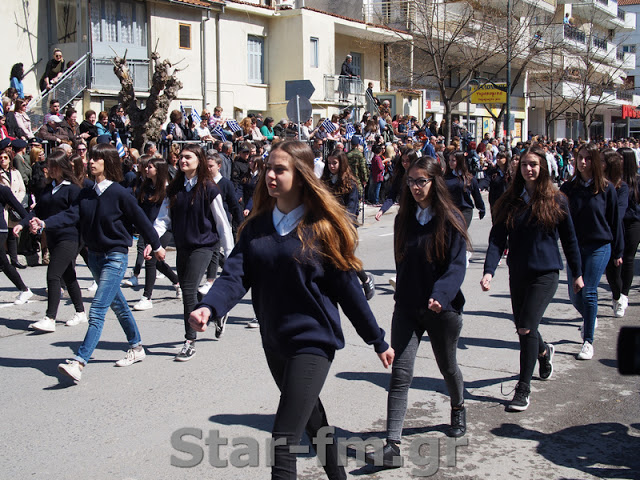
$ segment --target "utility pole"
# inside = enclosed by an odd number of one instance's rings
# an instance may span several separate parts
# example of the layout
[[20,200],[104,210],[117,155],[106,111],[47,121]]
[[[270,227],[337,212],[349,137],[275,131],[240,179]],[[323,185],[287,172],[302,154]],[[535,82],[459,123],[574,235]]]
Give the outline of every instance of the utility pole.
[[507,151],[511,152],[511,131],[510,127],[511,113],[511,28],[512,6],[512,0],[507,0],[507,13],[508,17],[507,22],[507,77],[506,81],[507,85],[506,114],[506,125],[507,147]]

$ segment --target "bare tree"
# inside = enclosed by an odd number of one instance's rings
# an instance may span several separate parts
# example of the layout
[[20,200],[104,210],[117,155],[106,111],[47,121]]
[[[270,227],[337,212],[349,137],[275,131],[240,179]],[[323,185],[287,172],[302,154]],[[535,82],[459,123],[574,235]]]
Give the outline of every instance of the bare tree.
[[171,102],[177,97],[178,92],[183,86],[176,74],[181,71],[167,59],[160,61],[160,56],[156,50],[150,56],[154,66],[150,95],[146,100],[146,105],[144,109],[139,108],[135,92],[133,78],[130,73],[125,54],[122,58],[116,55],[113,60],[115,73],[121,84],[121,90],[119,94],[119,100],[129,117],[132,128],[132,143],[134,147],[141,148],[147,141],[151,140],[156,142],[160,140],[162,125],[166,120]]

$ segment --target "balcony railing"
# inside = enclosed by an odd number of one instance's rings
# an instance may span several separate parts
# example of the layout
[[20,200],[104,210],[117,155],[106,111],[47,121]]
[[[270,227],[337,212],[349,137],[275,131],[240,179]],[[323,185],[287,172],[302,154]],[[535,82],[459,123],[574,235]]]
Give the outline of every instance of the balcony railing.
[[325,101],[345,103],[352,103],[354,100],[361,105],[364,103],[365,90],[363,81],[359,78],[353,78],[337,75],[324,75]]
[[602,39],[594,36],[593,39],[593,46],[596,48],[600,49],[607,50],[607,41],[606,39]]
[[622,100],[631,102],[632,100],[633,102],[633,93],[632,91],[624,90],[617,90],[616,93],[616,98]]
[[625,57],[625,53],[622,51],[618,51],[617,50],[616,55],[617,60],[622,61],[624,61]]
[[569,40],[573,40],[581,43],[586,44],[586,37],[585,33],[581,30],[568,24],[564,24],[564,38]]
[[[113,63],[111,58],[91,58],[91,88],[103,90],[119,91],[122,88],[119,80],[113,71]],[[149,60],[127,59],[127,63],[129,72],[133,79],[134,87],[137,92],[145,92],[149,91]]]
[[416,19],[416,4],[415,0],[374,0],[363,4],[363,18],[366,23],[370,23],[391,26],[409,30]]
[[626,15],[625,11],[618,8],[617,15],[618,18],[624,22],[625,20],[625,15]]

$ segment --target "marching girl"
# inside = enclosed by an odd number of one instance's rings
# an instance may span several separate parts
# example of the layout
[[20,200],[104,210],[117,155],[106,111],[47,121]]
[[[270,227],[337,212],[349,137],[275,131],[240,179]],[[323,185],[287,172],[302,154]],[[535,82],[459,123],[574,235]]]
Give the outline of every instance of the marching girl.
[[569,291],[571,301],[583,318],[583,345],[576,358],[580,360],[590,360],[594,353],[593,345],[598,305],[597,287],[611,257],[615,266],[622,265],[623,244],[622,219],[620,219],[615,188],[604,176],[600,153],[597,146],[590,144],[580,147],[576,161],[576,174],[572,180],[563,184],[561,190],[569,199],[570,210],[579,243],[584,287],[580,292]]
[[459,151],[455,151],[447,156],[446,170],[444,178],[452,200],[455,206],[461,211],[468,229],[473,217],[473,208],[478,209],[480,220],[485,216],[485,205],[480,192],[477,180],[468,170],[465,153]]
[[[350,166],[347,155],[341,150],[334,150],[327,159],[322,178],[329,189],[344,207],[357,228],[357,216],[359,208],[357,183]],[[366,298],[369,300],[375,295],[375,282],[372,275],[368,274],[363,270],[358,270],[356,273],[362,283]]]
[[[622,168],[623,160],[621,154],[610,148],[606,148],[601,153],[601,158],[603,163],[604,175],[612,184],[616,190],[619,219],[622,220],[626,213],[628,207],[629,195],[629,187],[622,179]],[[605,269],[606,277],[612,293],[612,305],[614,316],[619,317],[624,316],[624,312],[629,302],[622,297],[622,265],[614,265],[614,257],[611,257]],[[624,253],[623,255],[623,264],[624,262]]]
[[624,242],[623,260],[621,272],[621,292],[618,307],[620,316],[623,316],[628,304],[628,297],[633,279],[634,271],[634,261],[640,238],[640,186],[635,153],[631,148],[622,148],[617,151],[622,155],[623,161],[623,180],[628,186],[628,206],[623,218]]
[[119,286],[127,270],[128,250],[132,243],[131,231],[134,227],[150,241],[158,260],[164,259],[165,253],[151,223],[128,190],[117,183],[122,180],[122,168],[116,148],[110,144],[98,144],[90,149],[90,171],[95,180],[95,187],[82,189],[70,208],[48,218],[46,222],[36,217],[31,220],[30,225],[32,233],[45,229],[49,232],[57,232],[77,224],[88,249],[88,265],[98,285],[89,313],[89,325],[83,342],[74,359],[58,365],[59,371],[77,381],[81,379],[83,371],[100,339],[107,311],[111,307],[127,337],[129,348],[126,357],[116,362],[116,366],[123,367],[143,360],[146,356],[135,319]]
[[[154,226],[160,237],[169,229],[173,232],[177,255],[176,262],[177,274],[182,292],[184,312],[185,341],[174,361],[184,362],[190,360],[196,354],[195,345],[198,333],[189,323],[189,315],[196,307],[199,283],[206,271],[211,259],[214,247],[221,244],[226,258],[233,247],[233,239],[230,226],[219,189],[211,178],[204,150],[198,145],[188,144],[181,150],[179,164],[180,170],[167,188],[166,197],[156,218]],[[147,257],[151,247],[147,246],[145,253]]]
[[[271,479],[296,479],[296,457],[289,447],[298,445],[304,432],[312,439],[321,428],[329,425],[319,396],[336,351],[344,346],[344,338],[340,324],[338,303],[366,343],[373,346],[386,367],[393,361],[393,351],[384,340],[384,331],[378,326],[362,292],[355,273],[362,265],[355,255],[357,236],[353,222],[344,214],[344,210],[314,174],[312,149],[306,144],[295,140],[273,145],[254,195],[254,207],[246,222],[240,228],[238,242],[223,271],[190,319],[196,330],[205,331],[208,321],[216,319],[229,310],[251,289],[253,306],[259,321],[263,345],[268,365],[281,394],[272,433],[275,444]],[[324,469],[330,479],[346,479],[345,469],[339,465],[336,441],[327,446]]]
[[[137,189],[137,195],[138,203],[150,221],[154,222],[157,217],[166,195],[166,190],[169,178],[168,163],[161,157],[142,156],[141,163],[145,171],[142,184]],[[145,281],[142,299],[133,306],[134,310],[141,311],[153,308],[152,295],[156,280],[156,269],[165,275],[171,282],[176,291],[177,298],[181,298],[181,291],[178,277],[165,261],[159,261],[154,257],[145,260]],[[139,269],[133,273],[136,278]]]
[[537,359],[539,363],[539,374],[541,381],[552,377],[554,346],[544,342],[539,331],[539,324],[558,287],[559,271],[564,267],[557,243],[560,238],[570,271],[572,291],[577,292],[584,286],[578,246],[566,196],[556,191],[549,174],[545,153],[541,147],[534,145],[523,152],[514,178],[507,191],[498,199],[493,210],[494,225],[491,229],[481,285],[483,291],[490,291],[491,281],[507,242],[510,246],[507,258],[509,270],[509,284],[514,320],[520,344],[520,375],[513,399],[507,406],[508,411],[524,411],[529,407],[530,385]]
[[[65,228],[47,231],[47,243],[50,254],[50,259],[47,269],[47,308],[44,318],[30,325],[29,328],[44,332],[54,332],[56,328],[56,318],[60,301],[61,287],[61,279],[64,281],[75,309],[75,315],[66,322],[66,326],[74,326],[87,321],[81,293],[77,280],[75,268],[75,260],[78,253],[80,238],[77,224]],[[35,216],[44,220],[58,213],[68,210],[76,200],[81,190],[78,179],[74,175],[72,164],[63,151],[59,150],[54,150],[47,159],[48,167],[48,177],[54,180],[47,185],[34,209]],[[13,232],[16,237],[28,223],[28,219],[24,219],[14,227]]]
[[[423,334],[427,333],[439,368],[447,386],[451,407],[451,425],[447,435],[454,437],[464,436],[466,429],[466,413],[463,396],[464,387],[463,378],[456,360],[456,352],[462,325],[462,310],[465,300],[460,289],[465,276],[466,249],[470,242],[463,218],[449,196],[440,164],[432,157],[424,156],[413,162],[407,172],[394,227],[394,251],[397,273],[397,285],[391,335],[392,347],[396,355],[393,363],[387,403],[387,441],[382,451],[383,467],[400,467],[398,460],[403,424],[407,408],[408,392],[413,378],[415,359]],[[368,463],[375,461],[375,455],[367,454]]]

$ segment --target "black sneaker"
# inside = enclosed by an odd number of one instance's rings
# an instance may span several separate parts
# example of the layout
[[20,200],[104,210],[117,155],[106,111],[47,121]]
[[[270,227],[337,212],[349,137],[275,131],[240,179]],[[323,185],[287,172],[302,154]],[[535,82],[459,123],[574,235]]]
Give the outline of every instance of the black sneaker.
[[403,460],[400,454],[399,445],[396,443],[388,440],[380,453],[380,451],[372,452],[367,452],[365,455],[365,462],[370,465],[387,469],[388,468],[398,468],[402,466]]
[[216,338],[220,338],[223,334],[224,333],[226,324],[229,314],[228,313],[220,317],[216,317],[214,321],[215,325],[215,336]]
[[553,345],[546,343],[546,355],[538,357],[539,363],[539,376],[541,380],[546,380],[550,379],[553,373],[553,358],[555,351],[555,349]]
[[519,382],[516,387],[514,396],[511,402],[507,406],[507,411],[524,411],[528,408],[529,404],[530,386],[523,382]]
[[195,347],[195,342],[187,340],[184,344],[179,353],[175,356],[174,361],[184,362],[189,360],[196,354]]
[[373,276],[369,274],[367,277],[367,280],[363,283],[363,287],[365,294],[366,299],[369,300],[375,295],[375,282]]
[[451,426],[447,434],[450,437],[458,438],[463,436],[466,432],[466,410],[463,405],[461,409],[451,409]]

